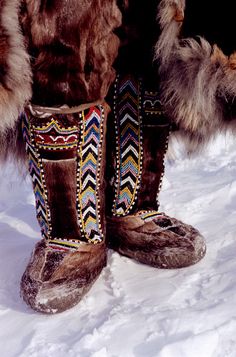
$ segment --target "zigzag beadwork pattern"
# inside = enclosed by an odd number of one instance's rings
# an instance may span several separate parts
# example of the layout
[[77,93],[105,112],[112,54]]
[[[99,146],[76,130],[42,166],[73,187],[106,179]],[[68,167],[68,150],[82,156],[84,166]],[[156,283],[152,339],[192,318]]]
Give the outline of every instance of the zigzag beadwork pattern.
[[29,120],[26,113],[21,114],[23,137],[25,141],[26,147],[26,151],[28,155],[29,165],[29,171],[32,178],[33,188],[35,196],[36,208],[36,213],[37,217],[41,230],[42,236],[47,239],[49,238],[50,234],[50,215],[49,210],[47,206],[47,196],[45,188],[43,182],[43,178],[42,176],[43,172],[41,166],[40,159],[35,147],[34,146],[34,139],[31,130]]
[[116,125],[116,165],[117,169],[116,176],[116,188],[115,199],[113,209],[113,214],[117,216],[128,214],[133,206],[135,202],[140,181],[141,173],[142,151],[142,135],[141,130],[142,120],[140,106],[141,101],[140,94],[140,82],[130,77],[126,77],[120,80],[118,76],[115,86],[114,110]]
[[98,196],[98,192],[100,184],[99,178],[101,157],[102,153],[101,146],[103,138],[103,129],[104,111],[101,105],[97,107],[92,107],[86,114],[82,113],[82,135],[81,133],[82,141],[79,150],[80,165],[78,175],[79,180],[78,193],[78,213],[80,216],[80,223],[83,234],[88,240],[94,243],[102,241],[103,238],[100,221],[100,204]]

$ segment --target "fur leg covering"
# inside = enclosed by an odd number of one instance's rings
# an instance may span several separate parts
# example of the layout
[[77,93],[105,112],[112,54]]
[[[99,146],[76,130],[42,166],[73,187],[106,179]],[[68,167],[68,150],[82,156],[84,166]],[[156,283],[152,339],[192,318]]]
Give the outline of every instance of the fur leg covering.
[[[206,249],[204,239],[197,229],[178,220],[158,212],[157,196],[159,192],[164,170],[164,158],[166,150],[169,131],[169,122],[161,110],[158,92],[150,88],[144,87],[144,83],[130,76],[119,76],[115,84],[114,107],[114,118],[112,122],[116,124],[115,135],[116,140],[112,140],[112,132],[109,133],[110,147],[108,151],[113,156],[106,162],[112,162],[115,167],[108,170],[108,182],[114,182],[110,177],[115,168],[115,181],[114,189],[113,216],[108,211],[107,224],[107,237],[110,247],[122,254],[148,265],[159,268],[179,268],[189,266],[196,263],[203,258]],[[116,141],[116,151],[112,153],[112,145]],[[107,201],[112,197],[112,193],[107,192]]]
[[40,116],[29,107],[22,116],[24,137],[26,142],[26,148],[29,159],[29,170],[31,174],[36,203],[37,218],[41,229],[42,239],[36,246],[21,281],[21,294],[26,303],[33,309],[40,312],[50,314],[60,312],[70,308],[79,302],[87,292],[98,277],[106,262],[106,249],[104,239],[105,234],[104,191],[105,139],[107,104],[89,107],[81,112],[54,114],[45,114],[45,112]]
[[[172,120],[184,132],[184,137],[190,140],[192,150],[207,142],[212,137],[221,130],[229,127],[232,128],[235,126],[234,117],[232,110],[233,100],[236,94],[236,84],[235,55],[231,55],[228,59],[216,45],[212,45],[204,39],[200,37],[196,40],[191,38],[183,39],[178,38],[181,27],[180,17],[176,15],[185,9],[185,5],[183,0],[177,1],[161,0],[159,7],[159,22],[162,29],[162,33],[156,45],[156,58],[159,62],[160,77],[162,78],[161,89],[161,99],[167,114]],[[177,13],[172,9],[178,8]]]
[[[24,46],[24,41],[20,30],[18,13],[20,1],[18,0],[0,0],[0,143],[1,147],[0,152],[0,159],[5,159],[9,151],[15,151],[17,146],[17,121],[19,114],[24,106],[26,101],[30,99],[31,95],[31,72],[29,58]],[[19,147],[17,151],[21,150]]]

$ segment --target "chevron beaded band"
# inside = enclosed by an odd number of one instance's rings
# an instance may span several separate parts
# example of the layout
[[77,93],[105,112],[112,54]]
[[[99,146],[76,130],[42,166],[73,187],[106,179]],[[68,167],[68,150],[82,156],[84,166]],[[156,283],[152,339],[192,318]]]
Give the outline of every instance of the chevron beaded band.
[[121,79],[118,75],[115,85],[114,110],[116,129],[116,165],[117,169],[116,176],[116,188],[115,199],[113,207],[113,214],[116,216],[123,216],[129,213],[135,203],[139,187],[142,169],[142,158],[143,154],[142,145],[142,134],[141,129],[142,125],[141,106],[141,83],[140,81],[128,76]]
[[45,183],[43,167],[41,158],[37,149],[37,145],[36,145],[28,114],[27,112],[23,112],[21,116],[22,127],[23,137],[25,142],[29,165],[29,172],[32,178],[33,190],[35,195],[36,209],[36,214],[41,230],[42,237],[46,239],[50,238],[51,229],[51,225],[50,212],[48,204],[47,191]]
[[94,243],[101,242],[103,238],[100,219],[100,204],[98,192],[100,185],[100,169],[102,154],[103,128],[104,116],[104,110],[102,106],[89,108],[89,111],[81,113],[81,135],[82,139],[78,151],[79,162],[77,175],[78,181],[78,212],[80,221],[80,225],[83,236],[89,241]]

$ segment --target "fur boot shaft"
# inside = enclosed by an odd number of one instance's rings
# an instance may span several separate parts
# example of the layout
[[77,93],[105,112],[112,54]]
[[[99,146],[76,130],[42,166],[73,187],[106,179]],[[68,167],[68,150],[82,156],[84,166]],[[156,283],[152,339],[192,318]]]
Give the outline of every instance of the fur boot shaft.
[[17,119],[20,112],[24,106],[25,102],[31,98],[31,71],[29,61],[29,56],[25,49],[24,42],[20,29],[19,18],[19,10],[20,0],[0,0],[0,136],[7,129],[14,128]]
[[[187,16],[190,12],[195,22],[201,24],[203,10],[196,12],[200,4],[194,7],[190,0],[185,1],[181,0],[162,0],[159,5],[158,18],[162,31],[156,46],[156,58],[159,62],[159,72],[162,80],[161,85],[161,99],[165,110],[174,123],[181,129],[184,136],[191,144],[189,148],[193,151],[208,142],[210,138],[220,131],[226,129],[235,129],[234,103],[233,102],[236,95],[236,76],[235,65],[236,57],[233,52],[228,58],[214,43],[218,43],[216,27],[215,30],[215,36],[209,36],[213,33],[211,27],[214,23],[210,16],[206,19],[206,25],[202,30],[190,20],[185,26],[185,20],[181,16],[187,4],[188,8]],[[227,35],[222,25],[222,30],[228,43]],[[201,35],[205,37],[190,38],[189,35],[194,36]],[[184,23],[182,31],[182,22]],[[206,39],[210,38],[211,42]]]

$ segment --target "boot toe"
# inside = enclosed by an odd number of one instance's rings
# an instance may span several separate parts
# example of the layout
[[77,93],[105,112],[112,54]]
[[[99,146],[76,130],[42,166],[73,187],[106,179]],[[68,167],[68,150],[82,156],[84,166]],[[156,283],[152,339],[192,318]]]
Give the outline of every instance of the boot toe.
[[109,243],[110,247],[122,254],[143,263],[154,267],[167,269],[187,267],[196,263],[204,257],[206,250],[205,240],[198,230],[193,227],[167,215],[158,213],[150,215],[140,213],[140,214],[131,215],[124,217],[113,217],[108,220],[108,227]]
[[21,295],[26,303],[35,311],[47,314],[52,314],[62,312],[78,304],[79,302],[89,290],[99,275],[102,269],[106,264],[106,253],[104,244],[84,244],[75,252],[60,252],[54,251],[48,247],[45,241],[42,241],[37,244],[21,281]]

